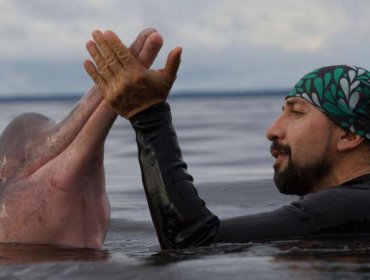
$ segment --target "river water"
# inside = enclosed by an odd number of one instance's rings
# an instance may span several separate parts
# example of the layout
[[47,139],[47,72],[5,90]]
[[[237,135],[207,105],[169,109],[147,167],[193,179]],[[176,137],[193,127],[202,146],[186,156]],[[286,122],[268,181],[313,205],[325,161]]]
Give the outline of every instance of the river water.
[[[111,131],[106,142],[105,158],[107,190],[111,204],[112,220],[103,250],[73,249],[53,246],[14,244],[0,244],[0,279],[6,279],[227,279],[370,279],[370,243],[368,239],[295,240],[241,244],[217,244],[207,247],[195,249],[160,251],[142,188],[134,133],[127,121],[118,119]],[[265,129],[280,112],[283,100],[281,96],[264,96],[228,97],[226,96],[174,98],[170,100],[173,116],[184,158],[189,166],[189,172],[193,175],[201,197],[206,201],[209,209],[221,218],[254,213],[275,209],[298,198],[282,195],[276,190],[272,180],[272,159],[269,153],[269,142],[264,138]],[[0,129],[4,128],[11,119],[23,112],[40,112],[59,121],[72,109],[75,101],[39,100],[34,102],[24,101],[4,102],[0,104]]]

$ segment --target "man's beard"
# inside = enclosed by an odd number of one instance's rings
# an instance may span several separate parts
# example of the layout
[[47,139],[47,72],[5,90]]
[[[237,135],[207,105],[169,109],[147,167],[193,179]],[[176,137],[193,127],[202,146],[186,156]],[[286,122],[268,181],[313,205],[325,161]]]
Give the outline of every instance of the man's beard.
[[277,166],[274,166],[275,173],[274,174],[274,181],[280,192],[284,194],[295,194],[301,196],[313,192],[316,184],[324,178],[328,174],[330,169],[332,165],[330,159],[327,157],[328,153],[327,154],[328,146],[322,156],[314,162],[307,164],[304,166],[299,165],[299,163],[294,163],[292,160],[290,147],[287,145],[283,145],[272,142],[271,149],[275,149],[282,152],[288,156],[288,165],[284,170],[280,171],[277,170]]

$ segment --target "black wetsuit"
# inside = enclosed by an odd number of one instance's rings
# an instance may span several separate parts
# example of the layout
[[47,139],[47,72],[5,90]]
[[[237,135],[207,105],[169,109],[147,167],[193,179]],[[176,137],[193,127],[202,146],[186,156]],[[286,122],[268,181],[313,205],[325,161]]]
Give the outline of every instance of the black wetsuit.
[[305,195],[295,202],[273,211],[221,220],[207,209],[203,200],[199,198],[198,194],[193,184],[193,179],[187,172],[187,165],[182,159],[181,152],[172,123],[170,108],[167,103],[160,103],[134,116],[130,120],[136,133],[143,182],[147,199],[160,244],[163,249],[174,248],[182,248],[205,245],[214,242],[247,242],[251,241],[293,238],[320,237],[343,234],[359,234],[370,233],[370,174],[355,179],[338,186],[326,189],[317,193]]

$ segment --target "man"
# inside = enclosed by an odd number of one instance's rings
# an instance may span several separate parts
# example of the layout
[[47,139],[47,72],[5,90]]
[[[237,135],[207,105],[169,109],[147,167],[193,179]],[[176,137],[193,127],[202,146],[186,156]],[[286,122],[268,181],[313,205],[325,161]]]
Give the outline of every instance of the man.
[[[324,67],[305,75],[296,85],[286,99],[282,113],[267,131],[267,138],[272,141],[271,152],[276,159],[274,179],[281,193],[302,195],[299,201],[270,212],[233,218],[221,221],[207,209],[204,202],[199,198],[191,177],[187,172],[172,124],[170,108],[165,101],[176,76],[180,62],[181,48],[174,49],[169,55],[165,68],[157,71],[144,69],[112,31],[94,33],[95,43],[91,42],[89,51],[97,66],[90,61],[85,62],[86,71],[103,91],[106,99],[117,113],[130,120],[136,133],[144,187],[152,217],[162,249],[205,245],[214,242],[239,242],[291,238],[316,238],[333,235],[358,234],[370,234],[370,145],[368,140],[370,136],[370,72],[358,67],[340,66]],[[99,56],[91,50],[100,48]]]

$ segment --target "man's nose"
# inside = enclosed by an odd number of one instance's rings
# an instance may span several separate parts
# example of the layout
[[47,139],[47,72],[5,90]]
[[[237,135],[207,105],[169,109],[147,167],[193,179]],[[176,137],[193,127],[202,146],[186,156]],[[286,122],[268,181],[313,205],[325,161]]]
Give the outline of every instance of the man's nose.
[[278,139],[282,139],[285,137],[286,131],[286,122],[284,117],[283,114],[277,118],[266,131],[266,137],[271,141]]

